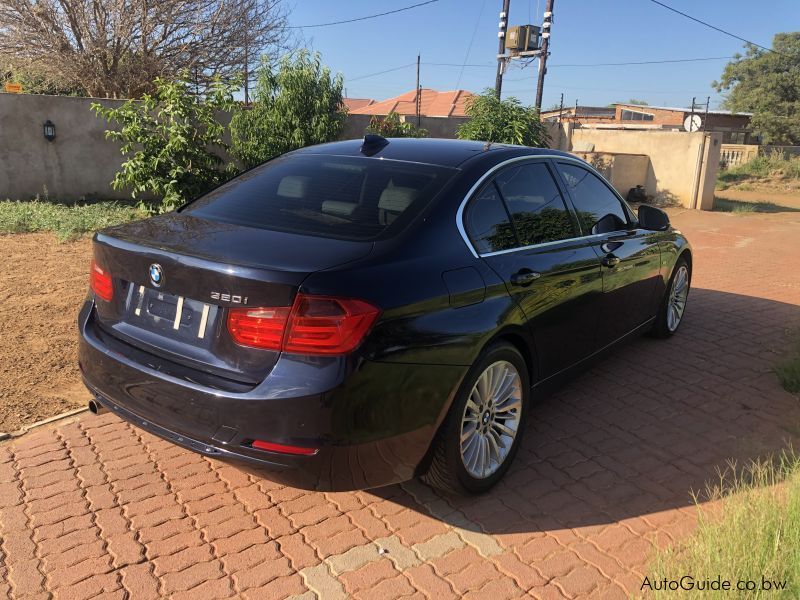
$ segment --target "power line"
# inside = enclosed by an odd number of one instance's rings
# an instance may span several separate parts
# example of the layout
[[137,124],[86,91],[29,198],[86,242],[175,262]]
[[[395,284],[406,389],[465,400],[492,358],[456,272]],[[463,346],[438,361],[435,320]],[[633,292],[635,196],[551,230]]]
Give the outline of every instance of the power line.
[[455,89],[459,89],[460,83],[462,79],[463,73],[472,48],[477,31],[480,23],[480,19],[485,8],[486,0],[483,0],[475,25],[466,53],[465,57],[460,69]]
[[[372,77],[400,70],[416,65],[418,63],[415,62],[392,68],[377,72],[360,76],[353,78],[346,78],[347,82],[351,82]],[[426,64],[425,62],[421,64]]]
[[[557,67],[589,67],[612,66],[620,66],[643,65],[658,64],[679,63],[718,60],[729,60],[735,58],[732,56],[724,56],[722,57],[707,57],[657,60],[647,61],[633,61],[600,63],[588,63],[556,64],[548,65],[548,68]],[[437,66],[458,67],[495,68],[494,65],[482,64],[467,64],[427,62],[423,62],[424,65]]]
[[730,56],[722,57],[710,57],[696,58],[674,59],[668,59],[648,61],[635,61],[621,62],[599,63],[569,64],[558,64],[548,65],[551,67],[588,67],[611,66],[619,66],[642,65],[659,64],[692,62],[716,60],[728,60],[735,57]]
[[728,36],[770,52],[780,53],[770,48],[761,45],[746,39],[727,31],[680,11],[657,0],[649,0],[652,2],[677,14],[724,34]]
[[290,26],[286,28],[290,29],[316,28],[349,23],[372,19],[409,10],[426,5],[427,5],[440,1],[438,0],[427,0],[427,1],[394,10],[367,16],[344,20],[340,21],[316,24],[296,26]]

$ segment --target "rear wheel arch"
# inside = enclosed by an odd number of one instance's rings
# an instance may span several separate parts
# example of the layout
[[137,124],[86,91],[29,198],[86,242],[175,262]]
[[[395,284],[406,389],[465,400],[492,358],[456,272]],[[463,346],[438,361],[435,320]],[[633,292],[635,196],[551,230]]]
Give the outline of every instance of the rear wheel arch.
[[529,382],[532,384],[537,381],[538,371],[534,342],[531,336],[516,329],[509,329],[500,332],[490,339],[481,349],[481,354],[491,345],[504,342],[508,343],[515,347],[520,353],[525,361],[526,366],[528,373]]

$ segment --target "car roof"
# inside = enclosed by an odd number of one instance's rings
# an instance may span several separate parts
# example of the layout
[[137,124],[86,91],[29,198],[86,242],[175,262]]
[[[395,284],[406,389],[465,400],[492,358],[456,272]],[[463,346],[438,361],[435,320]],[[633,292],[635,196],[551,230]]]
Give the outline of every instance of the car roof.
[[[556,150],[475,141],[433,138],[387,138],[388,144],[377,150],[370,152],[369,157],[416,162],[455,168],[473,157],[502,153],[505,157],[531,155],[559,155],[572,158],[570,154]],[[365,156],[361,151],[363,139],[355,139],[312,146],[295,151],[299,154],[320,154],[354,156]]]

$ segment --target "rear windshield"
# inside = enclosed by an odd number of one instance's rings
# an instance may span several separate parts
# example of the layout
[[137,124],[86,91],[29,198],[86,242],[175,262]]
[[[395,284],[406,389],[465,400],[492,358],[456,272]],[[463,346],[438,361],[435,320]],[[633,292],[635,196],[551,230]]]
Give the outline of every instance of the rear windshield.
[[361,157],[318,155],[288,155],[273,160],[243,174],[197,200],[183,211],[197,217],[252,227],[351,240],[366,240],[387,237],[400,231],[423,209],[455,173],[454,169],[431,165]]

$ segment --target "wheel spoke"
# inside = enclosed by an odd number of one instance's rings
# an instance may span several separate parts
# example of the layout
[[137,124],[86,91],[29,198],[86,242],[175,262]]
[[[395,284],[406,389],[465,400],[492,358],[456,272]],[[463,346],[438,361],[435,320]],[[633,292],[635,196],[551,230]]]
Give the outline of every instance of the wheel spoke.
[[491,426],[495,428],[500,432],[504,433],[513,438],[517,432],[510,428],[503,423],[498,422],[494,422]]
[[521,406],[521,400],[511,397],[509,397],[506,402],[496,407],[496,413],[505,415],[507,413],[511,412],[520,408]]

